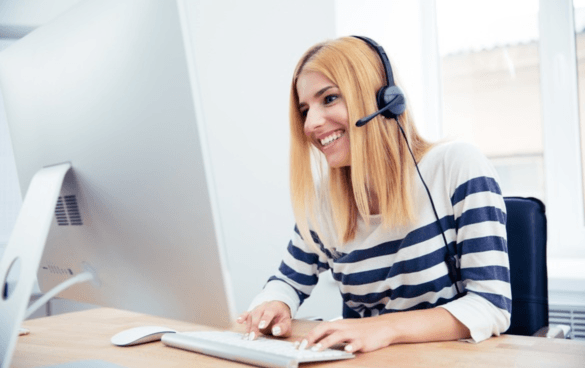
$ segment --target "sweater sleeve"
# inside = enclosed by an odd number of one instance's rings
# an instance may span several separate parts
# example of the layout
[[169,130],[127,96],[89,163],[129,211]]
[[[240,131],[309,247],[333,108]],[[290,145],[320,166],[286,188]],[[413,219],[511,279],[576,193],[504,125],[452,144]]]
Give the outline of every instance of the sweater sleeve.
[[277,272],[270,278],[261,292],[254,299],[248,309],[251,310],[260,304],[264,302],[276,300],[281,301],[288,305],[291,311],[292,318],[294,317],[299,307],[310,295],[315,286],[317,285],[319,274],[324,271],[329,269],[329,265],[327,261],[327,256],[328,252],[323,248],[317,234],[313,233],[313,238],[317,244],[321,247],[321,252],[318,252],[309,245],[305,243],[295,226],[295,231],[291,240],[288,245],[286,254],[279,267]]
[[442,306],[469,328],[473,342],[480,342],[494,335],[498,335],[506,331],[510,325],[511,309],[511,293],[506,228],[506,210],[495,170],[486,157],[471,145],[460,145],[447,156],[449,163],[446,167],[449,171],[446,176],[451,182],[447,184],[451,191],[451,202],[456,231],[457,252],[461,271],[461,280],[458,284],[462,287],[464,296]]

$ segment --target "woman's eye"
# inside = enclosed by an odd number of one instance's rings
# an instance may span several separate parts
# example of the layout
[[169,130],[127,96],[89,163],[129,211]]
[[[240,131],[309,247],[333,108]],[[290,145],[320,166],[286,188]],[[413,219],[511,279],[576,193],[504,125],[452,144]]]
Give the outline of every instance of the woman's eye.
[[303,118],[306,118],[308,113],[308,109],[303,109],[305,110],[300,110],[300,113]]
[[336,100],[339,96],[334,94],[330,95],[327,95],[324,99],[325,104],[329,104]]

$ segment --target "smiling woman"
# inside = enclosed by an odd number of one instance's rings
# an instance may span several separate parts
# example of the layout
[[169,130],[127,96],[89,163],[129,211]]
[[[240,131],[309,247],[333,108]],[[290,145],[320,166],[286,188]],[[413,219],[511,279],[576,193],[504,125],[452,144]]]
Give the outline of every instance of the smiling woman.
[[[310,295],[322,272],[330,270],[343,298],[343,320],[322,323],[307,334],[299,347],[320,350],[345,342],[347,351],[371,351],[394,343],[451,340],[470,337],[478,342],[506,331],[510,322],[511,299],[505,225],[505,207],[494,168],[474,146],[461,143],[430,144],[419,136],[399,88],[394,83],[393,74],[384,51],[374,42],[366,38],[346,37],[318,44],[308,50],[300,60],[293,76],[290,101],[291,154],[291,195],[296,225],[287,253],[278,270],[239,321],[246,324],[250,340],[262,332],[285,337],[291,332],[291,319],[300,305]],[[311,163],[325,161],[327,167],[316,171]]]
[[[317,223],[315,216],[317,198],[313,195],[316,185],[321,189],[320,198],[328,198],[336,213],[333,220],[337,240],[350,241],[356,234],[358,214],[366,217],[371,214],[384,214],[382,222],[387,226],[405,225],[414,218],[412,184],[415,172],[411,157],[404,155],[408,148],[396,124],[386,124],[384,116],[379,116],[371,123],[358,129],[355,123],[358,119],[377,110],[376,99],[363,96],[374,96],[386,82],[383,63],[369,45],[357,38],[349,37],[315,45],[307,51],[298,64],[293,77],[290,106],[291,142],[291,181],[293,209],[300,233],[308,239],[309,227],[307,220]],[[418,162],[432,146],[420,136],[408,108],[401,116],[401,123]],[[311,146],[315,146],[325,157],[329,165],[328,169],[318,170],[328,176],[313,178],[310,161]],[[345,133],[340,140],[329,148],[316,141],[332,134]],[[349,157],[343,154],[349,144]],[[312,96],[313,104],[308,104],[308,96]],[[322,162],[317,156],[314,162]]]

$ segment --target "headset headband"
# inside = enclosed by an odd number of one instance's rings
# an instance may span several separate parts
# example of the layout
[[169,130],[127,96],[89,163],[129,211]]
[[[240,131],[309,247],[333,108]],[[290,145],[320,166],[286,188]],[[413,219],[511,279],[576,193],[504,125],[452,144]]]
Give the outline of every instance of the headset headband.
[[377,53],[382,61],[386,76],[388,86],[394,86],[393,74],[389,59],[387,55],[382,46],[381,46],[371,39],[367,37],[361,36],[355,36],[355,35],[351,37],[357,38],[365,42],[373,48]]

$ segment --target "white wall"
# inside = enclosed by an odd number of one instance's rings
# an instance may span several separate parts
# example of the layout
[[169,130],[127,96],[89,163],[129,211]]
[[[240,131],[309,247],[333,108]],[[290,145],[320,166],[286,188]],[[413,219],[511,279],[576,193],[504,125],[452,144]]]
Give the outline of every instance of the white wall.
[[[293,230],[294,224],[289,198],[288,173],[288,96],[293,69],[302,53],[316,42],[335,37],[334,0],[318,1],[304,0],[292,2],[275,2],[270,0],[226,1],[191,0],[185,4],[195,45],[195,55],[215,181],[223,232],[234,289],[237,310],[243,311],[278,266]],[[0,38],[6,30],[17,32],[37,28],[80,0],[0,0]],[[299,312],[299,316],[318,315],[326,318],[338,316],[341,312],[341,299],[337,290],[321,283],[313,296]]]

